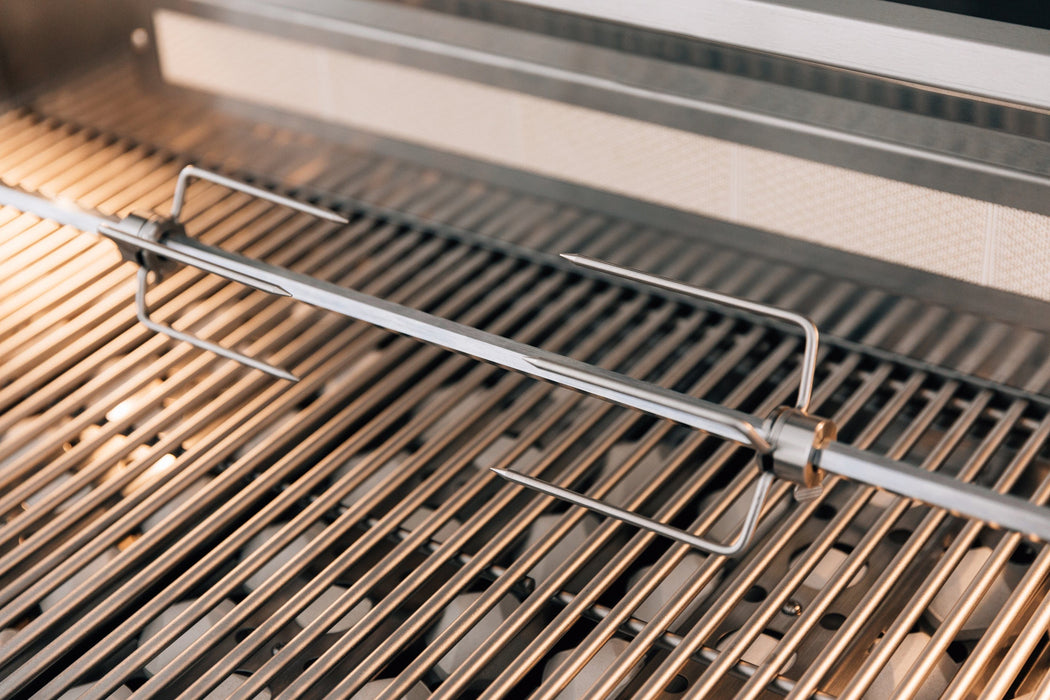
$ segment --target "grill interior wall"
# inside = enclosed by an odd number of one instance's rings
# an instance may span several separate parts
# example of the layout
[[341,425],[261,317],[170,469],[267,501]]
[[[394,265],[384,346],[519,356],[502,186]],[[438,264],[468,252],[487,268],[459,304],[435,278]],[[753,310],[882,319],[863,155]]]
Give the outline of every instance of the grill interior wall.
[[[149,301],[157,317],[293,370],[302,380],[292,386],[150,333],[135,322],[130,268],[105,241],[2,208],[0,219],[0,610],[0,696],[135,696],[372,697],[410,693],[483,697],[596,693],[674,697],[883,696],[897,681],[914,694],[1020,696],[1046,684],[1048,548],[851,483],[832,482],[819,499],[799,505],[785,483],[774,488],[758,542],[739,560],[705,555],[508,485],[485,467],[510,466],[695,530],[731,535],[758,472],[745,449],[186,269],[156,284]],[[135,96],[127,75],[109,71],[0,115],[0,171],[6,181],[113,213],[165,208],[178,170],[188,156],[233,172],[247,168],[328,198],[353,220],[345,228],[310,220],[201,182],[190,189],[189,227],[202,240],[751,412],[764,413],[790,400],[797,384],[800,339],[782,330],[580,276],[526,251],[576,250],[809,313],[829,335],[864,343],[824,346],[814,399],[815,412],[835,418],[849,442],[1039,501],[1048,496],[1045,338],[768,261],[675,238],[648,236],[634,224],[448,177],[363,152],[332,151],[308,135],[269,129],[165,98]]]

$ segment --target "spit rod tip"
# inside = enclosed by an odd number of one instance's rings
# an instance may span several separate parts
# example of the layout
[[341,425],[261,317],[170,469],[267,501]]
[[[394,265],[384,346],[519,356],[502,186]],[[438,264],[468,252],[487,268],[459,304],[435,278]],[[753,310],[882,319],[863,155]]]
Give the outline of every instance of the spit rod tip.
[[507,480],[545,494],[553,496],[574,504],[587,506],[578,495],[566,490],[530,476],[502,468],[489,467],[499,476]]
[[616,276],[623,276],[622,271],[625,270],[621,266],[603,261],[583,254],[573,253],[562,253],[561,257],[575,265],[580,267],[605,273]]
[[335,223],[344,224],[349,224],[349,218],[334,212],[327,210],[321,210],[324,211],[323,218],[324,218]]
[[300,381],[300,378],[289,372],[280,368],[275,367],[266,369],[269,373],[279,378],[295,383]]
[[515,478],[521,476],[509,470],[495,467],[490,467],[490,469],[503,479],[517,483],[523,483],[524,478]]

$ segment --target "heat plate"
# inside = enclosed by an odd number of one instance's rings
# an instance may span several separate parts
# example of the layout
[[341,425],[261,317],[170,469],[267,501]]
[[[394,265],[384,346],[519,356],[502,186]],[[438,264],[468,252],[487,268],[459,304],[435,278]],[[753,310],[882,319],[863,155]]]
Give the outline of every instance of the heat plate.
[[[918,697],[1021,696],[1047,685],[1050,551],[1010,535],[869,489],[835,481],[818,500],[799,505],[786,484],[774,489],[755,545],[740,559],[706,556],[499,481],[486,467],[511,467],[723,539],[739,521],[758,470],[746,449],[197,273],[179,270],[151,292],[156,317],[293,370],[303,380],[293,386],[151,334],[134,320],[131,270],[107,241],[0,209],[0,515],[0,695],[7,697],[556,697],[877,697]],[[1045,339],[774,262],[646,231],[595,213],[519,196],[362,152],[335,152],[306,134],[269,129],[174,100],[137,94],[115,73],[90,77],[0,116],[0,170],[5,180],[114,213],[165,207],[179,167],[191,156],[232,172],[249,167],[303,193],[318,192],[353,221],[346,227],[312,221],[200,182],[190,191],[187,225],[202,240],[750,412],[765,413],[789,400],[797,384],[800,338],[781,329],[572,273],[543,251],[576,250],[809,313],[829,335],[818,371],[813,410],[836,419],[844,441],[1042,502],[1048,494]]]

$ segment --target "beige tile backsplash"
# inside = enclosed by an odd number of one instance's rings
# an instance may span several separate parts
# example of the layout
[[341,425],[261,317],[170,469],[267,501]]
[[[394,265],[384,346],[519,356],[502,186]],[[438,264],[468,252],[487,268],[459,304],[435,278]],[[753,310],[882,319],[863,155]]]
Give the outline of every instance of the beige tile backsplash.
[[519,161],[507,164],[535,172],[674,207],[688,201],[692,209],[723,219],[730,217],[731,157],[735,144],[666,127],[530,96],[522,96],[518,99],[523,134]]
[[993,287],[1050,300],[1050,217],[1031,213],[640,121],[430,72],[262,34],[161,9],[155,14],[162,71],[169,82],[260,103],[316,118],[721,219]]
[[988,252],[989,268],[987,277],[981,280],[982,284],[1044,299],[1050,300],[1050,227],[1048,217],[1009,208],[989,205],[996,222],[989,232],[990,243]]
[[738,145],[741,150],[740,213],[736,220],[763,229],[877,258],[950,272],[951,276],[981,282],[986,232],[986,203],[866,174]]

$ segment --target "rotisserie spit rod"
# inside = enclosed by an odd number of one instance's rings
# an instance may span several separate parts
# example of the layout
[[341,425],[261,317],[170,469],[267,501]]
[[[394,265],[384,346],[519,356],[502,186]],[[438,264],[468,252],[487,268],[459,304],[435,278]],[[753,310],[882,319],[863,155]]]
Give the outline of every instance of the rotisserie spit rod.
[[501,469],[494,470],[504,478],[710,552],[729,555],[742,552],[751,537],[770,484],[777,475],[790,480],[809,493],[817,492],[825,473],[832,473],[1050,543],[1050,509],[941,474],[924,470],[835,441],[835,424],[807,413],[819,336],[811,321],[796,314],[688,286],[675,281],[577,256],[564,256],[572,262],[602,272],[796,323],[804,330],[805,342],[801,371],[802,379],[796,406],[780,408],[768,417],[754,416],[397,304],[198,242],[187,235],[179,220],[187,186],[191,179],[203,179],[337,223],[347,221],[338,214],[189,165],[180,172],[170,217],[142,216],[113,217],[0,184],[0,203],[30,214],[112,239],[125,258],[139,265],[136,300],[139,320],[155,330],[286,379],[295,379],[288,372],[151,320],[145,298],[149,273],[161,275],[175,263],[186,264],[263,291],[284,296],[518,372],[587,393],[751,447],[758,453],[762,474],[741,531],[731,544],[714,542],[530,476]]

